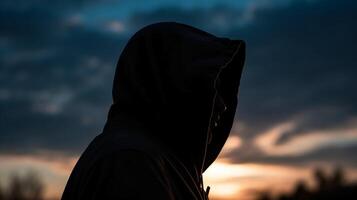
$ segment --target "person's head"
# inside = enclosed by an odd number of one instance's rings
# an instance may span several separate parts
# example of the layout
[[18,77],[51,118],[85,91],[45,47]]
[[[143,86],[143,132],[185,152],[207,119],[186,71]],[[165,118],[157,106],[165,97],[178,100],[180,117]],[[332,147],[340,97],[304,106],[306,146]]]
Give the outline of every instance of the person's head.
[[[126,115],[145,124],[150,131],[151,136],[167,144],[176,152],[181,155],[189,155],[200,163],[205,162],[205,168],[212,163],[217,156],[227,138],[231,128],[236,110],[238,89],[245,56],[245,43],[241,40],[232,40],[225,38],[219,38],[196,28],[175,22],[164,22],[147,26],[137,32],[128,42],[119,59],[113,85],[113,104],[108,121],[114,121],[115,116]],[[206,161],[202,160],[206,156]]]

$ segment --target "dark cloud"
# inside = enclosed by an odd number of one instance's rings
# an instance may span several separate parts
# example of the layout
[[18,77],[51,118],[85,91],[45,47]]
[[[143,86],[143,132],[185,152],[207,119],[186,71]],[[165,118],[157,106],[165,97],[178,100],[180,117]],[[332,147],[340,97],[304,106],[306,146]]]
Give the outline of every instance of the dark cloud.
[[328,131],[350,125],[350,120],[357,117],[357,93],[357,86],[355,78],[357,71],[355,67],[357,63],[353,56],[356,43],[357,28],[351,24],[357,16],[355,11],[357,4],[345,1],[320,1],[313,3],[296,3],[287,8],[257,11],[255,17],[254,23],[242,29],[231,31],[232,36],[239,34],[246,39],[248,44],[247,63],[241,86],[240,97],[240,104],[238,110],[238,120],[244,124],[244,131],[238,133],[245,139],[246,144],[229,157],[236,161],[243,162],[250,161],[280,163],[299,163],[317,161],[334,161],[352,164],[356,164],[356,159],[351,159],[356,152],[355,144],[351,146],[342,148],[328,147],[296,157],[292,156],[268,156],[254,145],[252,140],[258,135],[281,123],[292,121],[297,125],[294,129],[285,133],[277,140],[275,145],[281,145],[299,134],[305,134],[312,131]]
[[0,21],[1,30],[0,35],[0,44],[4,47],[1,51],[0,58],[0,127],[1,131],[0,138],[0,152],[32,153],[37,151],[50,150],[72,152],[79,153],[91,139],[100,132],[106,118],[106,113],[111,102],[111,90],[112,78],[117,57],[126,39],[105,32],[84,27],[79,24],[73,25],[67,23],[67,16],[59,11],[47,10],[42,7],[20,8],[1,8]]
[[75,0],[77,1],[69,0],[53,0],[49,1],[45,0],[46,1],[40,0],[2,0],[0,3],[1,8],[10,9],[15,9],[20,11],[24,10],[35,9],[41,8],[42,9],[54,11],[63,10],[73,9],[77,9],[89,6],[96,5],[103,3],[110,3],[115,1],[117,0]]
[[240,94],[241,101],[238,111],[240,120],[254,129],[241,134],[248,138],[261,133],[268,128],[284,121],[294,120],[299,116],[298,123],[297,129],[285,135],[285,141],[291,136],[311,130],[338,126],[356,116],[357,112],[357,96],[355,92],[357,88],[355,77],[357,71],[355,67],[357,63],[353,55],[356,40],[354,36],[357,32],[357,28],[352,25],[356,15],[354,11],[357,6],[353,3],[349,3],[329,1],[321,1],[313,3],[296,3],[285,9],[269,10],[256,12],[255,21],[249,26],[236,31],[241,33],[248,43],[248,58]]
[[153,23],[163,21],[174,21],[188,24],[217,33],[224,33],[231,28],[241,25],[245,22],[244,14],[246,13],[241,10],[237,10],[236,8],[231,8],[221,5],[217,5],[212,8],[208,9],[202,9],[198,8],[186,9],[174,7],[165,7],[152,11],[147,12],[135,13],[131,16],[128,22],[129,26],[135,29]]

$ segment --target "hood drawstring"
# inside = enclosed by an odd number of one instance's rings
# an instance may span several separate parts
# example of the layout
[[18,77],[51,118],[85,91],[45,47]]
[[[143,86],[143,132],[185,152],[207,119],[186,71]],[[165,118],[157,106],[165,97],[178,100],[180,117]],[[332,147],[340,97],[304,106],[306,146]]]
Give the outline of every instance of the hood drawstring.
[[208,196],[209,196],[210,186],[207,186],[205,193],[207,200],[209,199]]
[[204,200],[209,200],[209,196],[210,186],[207,186],[205,191],[203,185],[203,179],[201,174],[199,177],[199,184],[201,191],[203,194],[202,196],[204,197]]

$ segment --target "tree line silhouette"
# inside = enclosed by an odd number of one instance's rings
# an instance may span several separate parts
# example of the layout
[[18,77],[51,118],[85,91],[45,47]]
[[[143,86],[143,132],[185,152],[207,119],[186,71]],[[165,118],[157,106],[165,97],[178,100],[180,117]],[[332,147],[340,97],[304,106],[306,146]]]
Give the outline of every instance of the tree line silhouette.
[[0,185],[0,200],[43,200],[44,186],[43,182],[40,176],[34,171],[28,171],[26,174],[22,175],[15,173],[12,174],[9,179],[6,187]]
[[[289,193],[284,193],[272,196],[268,191],[259,192],[256,200],[353,200],[357,199],[357,182],[351,183],[347,182],[344,171],[340,168],[336,168],[330,175],[320,168],[314,169],[314,180],[317,187],[309,188],[304,181],[298,181],[293,190]],[[6,186],[0,185],[0,200],[45,200],[44,196],[45,186],[39,174],[34,171],[29,171],[22,175],[15,173],[11,175]]]
[[327,174],[322,168],[318,168],[314,170],[314,180],[316,185],[315,188],[309,188],[304,181],[298,181],[295,186],[293,190],[289,193],[283,193],[272,197],[269,192],[265,191],[259,194],[257,200],[357,200],[357,182],[347,183],[344,171],[340,168],[334,168],[332,175]]

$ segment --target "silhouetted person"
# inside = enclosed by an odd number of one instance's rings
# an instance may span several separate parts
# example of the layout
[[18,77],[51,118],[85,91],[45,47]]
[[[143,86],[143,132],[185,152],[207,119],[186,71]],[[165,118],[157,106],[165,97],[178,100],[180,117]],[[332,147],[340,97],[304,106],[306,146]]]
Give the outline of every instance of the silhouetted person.
[[216,37],[208,33],[184,24],[167,22],[150,25],[137,32],[130,40],[124,49],[119,59],[113,85],[113,100],[103,132],[94,139],[82,155],[74,168],[63,193],[62,200],[121,199],[152,199],[159,200],[164,199],[173,200],[208,199],[207,195],[203,187],[202,174],[217,157],[229,134],[233,121],[236,109],[238,88],[245,55],[245,46],[242,41]]

